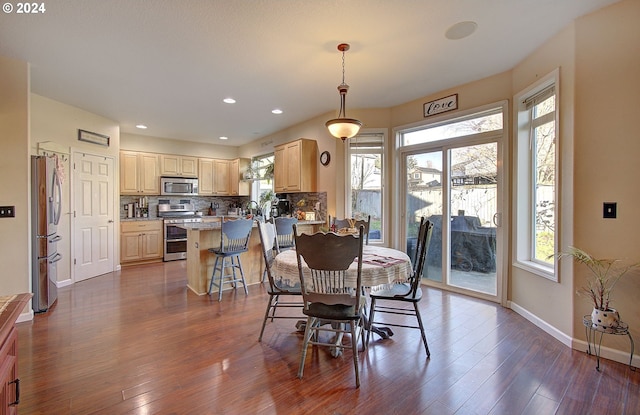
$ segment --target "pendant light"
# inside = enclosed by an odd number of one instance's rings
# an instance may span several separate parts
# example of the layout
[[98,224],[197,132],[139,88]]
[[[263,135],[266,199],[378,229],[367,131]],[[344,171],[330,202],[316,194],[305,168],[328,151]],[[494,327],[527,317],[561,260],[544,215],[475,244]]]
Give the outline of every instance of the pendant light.
[[337,48],[342,54],[342,83],[337,88],[340,95],[340,108],[338,118],[332,119],[326,122],[325,124],[329,131],[334,137],[342,139],[343,143],[348,138],[355,136],[359,131],[362,125],[362,122],[358,120],[350,118],[346,118],[346,107],[345,103],[346,99],[346,95],[349,87],[345,82],[345,52],[349,50],[350,44],[342,43],[337,46]]

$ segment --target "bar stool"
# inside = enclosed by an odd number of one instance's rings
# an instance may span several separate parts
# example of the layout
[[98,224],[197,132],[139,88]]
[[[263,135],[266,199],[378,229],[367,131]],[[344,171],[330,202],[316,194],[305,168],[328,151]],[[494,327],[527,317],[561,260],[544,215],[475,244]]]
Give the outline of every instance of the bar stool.
[[[216,256],[208,292],[210,296],[214,286],[218,287],[219,291],[218,297],[218,301],[221,301],[222,297],[223,284],[232,284],[235,290],[238,282],[242,283],[244,288],[245,294],[248,295],[248,291],[240,258],[241,253],[248,251],[248,246],[253,224],[253,220],[247,219],[236,219],[238,220],[225,221],[221,223],[221,239],[219,248],[210,248],[209,251]],[[231,268],[230,273],[225,274],[225,269]],[[240,275],[239,279],[236,273],[236,269],[239,269]],[[229,258],[230,263],[226,262]]]
[[279,250],[282,251],[294,248],[294,236],[293,225],[298,223],[298,219],[296,218],[277,217],[274,220],[276,231],[277,245]]

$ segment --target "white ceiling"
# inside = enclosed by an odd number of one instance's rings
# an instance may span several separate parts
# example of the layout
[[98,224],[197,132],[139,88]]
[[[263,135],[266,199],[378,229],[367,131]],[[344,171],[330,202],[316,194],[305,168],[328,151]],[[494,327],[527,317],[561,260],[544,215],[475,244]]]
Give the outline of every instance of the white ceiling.
[[[618,0],[206,0],[44,0],[45,13],[35,14],[0,13],[0,55],[31,62],[31,91],[120,122],[122,132],[238,146],[327,112],[333,117],[339,106],[337,87],[342,77],[341,55],[336,48],[341,41],[352,44],[346,55],[346,82],[351,86],[347,99],[347,116],[351,108],[387,108],[448,88],[508,70],[576,18]],[[449,40],[443,35],[450,26],[461,21],[474,21],[479,26],[472,36],[459,40]],[[238,101],[231,106],[221,101],[229,95]],[[138,122],[150,126],[144,131],[134,128]],[[272,115],[273,108],[283,109],[283,115]],[[227,142],[217,139],[228,135]]]

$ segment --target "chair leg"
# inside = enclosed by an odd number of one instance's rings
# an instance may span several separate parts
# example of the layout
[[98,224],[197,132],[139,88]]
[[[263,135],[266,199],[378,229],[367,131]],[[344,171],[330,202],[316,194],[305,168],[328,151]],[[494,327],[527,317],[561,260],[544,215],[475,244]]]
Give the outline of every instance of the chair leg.
[[352,350],[354,366],[356,379],[356,388],[360,387],[359,369],[358,364],[358,348],[357,327],[359,321],[355,320],[350,321],[351,335]]
[[275,317],[276,310],[278,306],[279,300],[279,295],[274,295],[273,297],[273,301],[271,306],[272,310],[271,317],[271,322],[273,322]]
[[211,295],[213,286],[215,285],[215,280],[216,272],[218,265],[219,257],[216,256],[210,282],[208,291],[208,295]]
[[366,337],[366,342],[367,346],[368,346],[370,339],[373,323],[375,308],[375,300],[374,298],[370,298],[371,303],[370,307],[370,311],[368,316],[368,320],[366,323],[366,328],[367,332]]
[[304,335],[303,343],[301,353],[299,369],[298,374],[298,378],[302,379],[303,375],[305,360],[306,360],[307,350],[310,338],[314,331],[312,327],[315,319],[312,317],[308,317]]
[[222,262],[220,272],[219,286],[219,290],[218,301],[220,302],[222,299],[223,286],[225,267],[226,263],[226,258],[222,256]]
[[[261,342],[265,328],[267,320],[269,317],[269,313],[272,308],[275,310],[274,303],[273,304],[274,296],[269,294],[269,298],[261,330],[258,341]],[[272,317],[272,321],[273,323],[273,319]]]
[[413,302],[414,306],[415,312],[421,332],[422,340],[424,344],[426,352],[428,358],[430,358],[430,353],[425,333],[423,324],[419,310],[417,302]]
[[240,258],[240,256],[237,256],[237,260],[239,271],[240,269],[241,278],[245,293],[245,295],[248,295],[248,289],[246,283],[243,269],[242,264]]
[[366,342],[366,337],[365,337],[368,332],[366,325],[367,324],[367,320],[363,317],[361,317],[359,321],[359,325],[360,329],[359,330],[359,334],[361,338],[363,349],[365,352],[368,346]]

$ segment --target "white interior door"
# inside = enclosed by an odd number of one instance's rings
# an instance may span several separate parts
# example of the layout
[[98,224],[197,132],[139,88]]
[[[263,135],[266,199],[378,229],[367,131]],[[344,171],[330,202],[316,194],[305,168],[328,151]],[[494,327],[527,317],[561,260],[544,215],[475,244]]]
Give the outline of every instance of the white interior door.
[[74,255],[73,262],[75,282],[114,271],[114,205],[113,201],[114,193],[114,162],[113,158],[82,153],[74,153],[74,166],[73,197],[74,205],[72,217],[74,224]]

